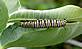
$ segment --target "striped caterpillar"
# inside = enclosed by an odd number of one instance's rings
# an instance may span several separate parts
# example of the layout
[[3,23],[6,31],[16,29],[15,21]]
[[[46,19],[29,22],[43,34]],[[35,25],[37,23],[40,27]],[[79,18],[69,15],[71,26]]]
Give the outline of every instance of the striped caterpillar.
[[43,20],[44,19],[40,20],[30,21],[27,20],[23,21],[20,22],[20,26],[26,28],[43,28],[56,27],[64,27],[66,24],[66,20],[57,20],[53,19]]

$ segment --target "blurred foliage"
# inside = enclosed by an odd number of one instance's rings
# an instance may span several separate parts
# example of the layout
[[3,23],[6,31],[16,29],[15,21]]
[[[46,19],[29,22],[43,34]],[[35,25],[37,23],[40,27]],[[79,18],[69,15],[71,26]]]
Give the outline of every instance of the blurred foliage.
[[82,34],[80,35],[75,38],[74,39],[80,42],[82,42]]
[[[20,0],[21,5],[25,8],[29,9],[42,10],[52,9],[56,8],[67,5],[71,5],[70,4],[82,7],[82,0]],[[30,49],[82,49],[82,48],[70,45],[70,44],[61,43],[61,44],[53,46],[48,46],[44,48],[27,48]],[[81,34],[80,36],[79,36],[73,39],[80,41],[81,42],[82,42],[82,38],[81,40],[82,36]]]
[[57,8],[63,6],[72,4],[72,5],[82,6],[81,4],[82,4],[81,1],[82,3],[82,0],[20,0],[20,2],[24,7],[29,9],[33,9],[38,10],[36,9],[41,10],[50,9]]
[[82,48],[74,46],[73,45],[72,49],[82,49]]

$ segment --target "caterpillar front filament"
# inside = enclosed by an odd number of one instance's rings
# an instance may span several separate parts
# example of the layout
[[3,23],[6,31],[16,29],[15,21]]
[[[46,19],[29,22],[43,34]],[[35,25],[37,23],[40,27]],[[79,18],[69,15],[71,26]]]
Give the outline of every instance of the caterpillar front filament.
[[22,21],[20,22],[20,26],[26,28],[43,28],[56,27],[64,27],[66,24],[66,20],[58,20],[50,19],[52,20],[49,19],[47,20],[39,20],[31,21],[25,20],[27,21]]

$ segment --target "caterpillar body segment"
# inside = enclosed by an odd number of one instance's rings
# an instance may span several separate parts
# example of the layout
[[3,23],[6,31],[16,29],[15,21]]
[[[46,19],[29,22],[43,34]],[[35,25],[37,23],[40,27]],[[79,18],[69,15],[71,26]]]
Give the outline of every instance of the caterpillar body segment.
[[36,20],[32,21],[34,20],[30,21],[26,20],[24,21],[20,21],[20,26],[26,28],[43,28],[56,27],[64,27],[66,24],[66,20],[61,20],[49,19],[42,19],[40,20]]

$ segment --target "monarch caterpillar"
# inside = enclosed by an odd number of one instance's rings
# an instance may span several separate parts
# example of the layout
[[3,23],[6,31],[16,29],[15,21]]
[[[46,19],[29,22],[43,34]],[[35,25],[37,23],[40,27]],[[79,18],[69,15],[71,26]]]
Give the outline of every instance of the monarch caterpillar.
[[57,20],[53,19],[43,20],[44,19],[40,20],[30,21],[27,20],[23,21],[20,22],[20,26],[26,28],[43,28],[56,27],[64,27],[66,24],[66,20]]

